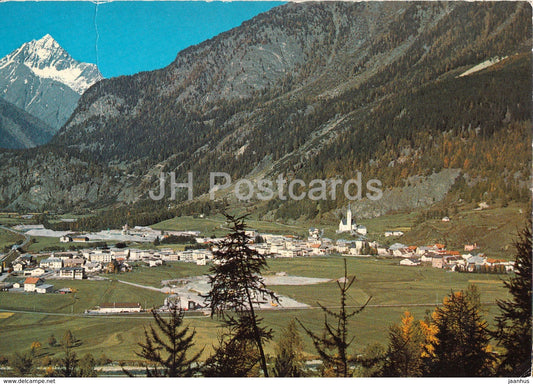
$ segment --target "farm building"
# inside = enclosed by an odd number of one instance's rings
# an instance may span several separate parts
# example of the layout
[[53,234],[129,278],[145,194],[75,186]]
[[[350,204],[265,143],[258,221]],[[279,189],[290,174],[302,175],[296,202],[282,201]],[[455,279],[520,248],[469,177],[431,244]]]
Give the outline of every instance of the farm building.
[[27,292],[34,292],[36,291],[36,287],[43,284],[44,282],[43,280],[37,277],[28,277],[24,282],[24,291]]
[[54,292],[53,291],[54,286],[50,284],[43,284],[36,287],[35,292],[42,294]]
[[89,242],[89,238],[86,236],[74,236],[76,237],[72,237],[72,242]]
[[115,303],[104,303],[99,306],[97,312],[104,313],[124,313],[137,312],[141,312],[142,308],[140,303],[119,303],[113,302]]

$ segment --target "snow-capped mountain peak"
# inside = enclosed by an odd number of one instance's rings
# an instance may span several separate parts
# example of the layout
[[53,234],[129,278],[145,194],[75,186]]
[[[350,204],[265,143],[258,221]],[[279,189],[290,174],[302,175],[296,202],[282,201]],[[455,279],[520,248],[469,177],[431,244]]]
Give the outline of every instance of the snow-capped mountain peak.
[[57,131],[67,120],[74,110],[81,95],[92,85],[103,78],[96,65],[77,61],[69,55],[51,35],[47,34],[41,38],[23,44],[5,57],[0,59],[0,98],[29,113]]
[[0,60],[0,70],[7,67],[11,64],[21,64],[28,67],[37,77],[51,79],[66,85],[80,95],[93,84],[103,78],[95,64],[81,63],[71,57],[59,44],[51,35],[47,34],[38,40],[34,40],[24,44],[7,56]]

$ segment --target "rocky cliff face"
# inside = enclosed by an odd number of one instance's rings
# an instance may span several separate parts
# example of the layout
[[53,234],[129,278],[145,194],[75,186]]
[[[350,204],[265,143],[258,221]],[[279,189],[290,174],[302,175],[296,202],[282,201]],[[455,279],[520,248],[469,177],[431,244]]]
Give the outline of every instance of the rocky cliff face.
[[49,34],[42,38],[26,43],[0,60],[0,97],[22,109],[46,123],[57,131],[68,118],[75,108],[82,93],[93,84],[103,78],[94,64],[81,63],[73,59]]
[[[490,135],[514,121],[523,121],[530,98],[529,75],[525,75],[524,91],[505,87],[505,76],[522,76],[530,56],[515,55],[529,51],[531,8],[524,3],[351,3],[292,3],[280,6],[208,41],[180,52],[172,64],[160,70],[100,81],[85,92],[72,116],[47,147],[19,155],[0,154],[1,196],[4,206],[45,207],[121,203],[143,200],[160,171],[194,172],[198,192],[205,192],[208,171],[225,171],[236,177],[254,178],[282,173],[300,177],[347,177],[357,168],[366,167],[389,179],[386,187],[401,192],[401,180],[418,175],[427,182],[416,189],[422,193],[434,182],[442,184],[431,194],[412,203],[391,192],[391,202],[372,209],[379,215],[397,199],[406,207],[443,198],[465,163],[452,167],[449,159],[431,157],[447,138],[474,132]],[[510,56],[490,70],[459,78],[461,73],[494,56]],[[453,168],[449,177],[424,179],[443,168]]]

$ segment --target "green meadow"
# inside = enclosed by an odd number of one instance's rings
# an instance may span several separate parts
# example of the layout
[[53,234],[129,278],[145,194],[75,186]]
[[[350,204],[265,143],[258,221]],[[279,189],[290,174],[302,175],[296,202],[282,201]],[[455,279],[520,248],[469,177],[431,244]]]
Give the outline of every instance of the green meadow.
[[[33,341],[40,341],[48,354],[61,353],[60,349],[49,347],[45,344],[52,333],[59,339],[68,328],[83,342],[76,350],[81,354],[90,353],[97,357],[104,354],[113,360],[136,360],[135,351],[139,350],[137,343],[143,339],[144,328],[152,323],[149,314],[141,314],[118,316],[85,316],[84,311],[104,302],[140,302],[145,309],[162,305],[165,295],[161,293],[120,283],[114,280],[96,281],[46,280],[57,288],[68,287],[76,289],[76,293],[67,295],[51,294],[44,295],[0,292],[0,307],[14,314],[7,317],[0,316],[0,355],[8,356],[18,351],[28,350]],[[501,280],[507,276],[480,274],[462,274],[424,267],[400,267],[397,260],[368,258],[347,258],[348,274],[356,276],[356,282],[349,293],[349,305],[357,307],[372,297],[367,308],[353,319],[351,329],[356,338],[355,349],[359,350],[375,342],[386,343],[388,329],[391,324],[398,322],[403,312],[409,309],[419,320],[453,290],[463,289],[474,282],[479,289],[486,319],[491,323],[497,312],[495,299],[508,297]],[[343,257],[325,257],[285,259],[269,259],[269,273],[285,272],[289,275],[328,278],[332,282],[303,286],[270,286],[274,291],[315,307],[317,302],[333,308],[338,305],[338,289],[335,280],[343,276]],[[108,277],[145,285],[159,287],[161,280],[197,275],[207,272],[208,268],[180,262],[154,268],[140,267],[132,272]],[[275,310],[261,311],[264,323],[275,331],[275,338],[291,319],[296,317],[313,330],[318,331],[322,328],[323,314],[318,308],[297,310]],[[194,317],[186,319],[186,323],[197,331],[195,349],[205,348],[204,357],[208,354],[220,330],[220,325],[216,320],[194,313]],[[311,357],[315,355],[310,339],[303,332],[306,353]],[[17,313],[16,310],[51,313],[55,314]],[[271,342],[267,348],[267,353],[273,353],[275,343]]]
[[23,241],[24,237],[13,232],[2,229],[0,229],[0,252],[2,252],[3,248],[6,246],[10,246],[14,244],[18,241]]
[[[197,218],[189,216],[182,216],[167,220],[161,222],[151,226],[155,230],[163,230],[186,231],[184,230],[200,231],[203,236],[225,236],[228,232],[228,228],[226,225],[226,221],[223,215],[219,214],[202,218]],[[262,232],[277,234],[283,234],[302,235],[306,234],[309,227],[306,223],[297,224],[293,225],[276,222],[271,222],[259,220],[249,217],[246,221],[247,227]]]

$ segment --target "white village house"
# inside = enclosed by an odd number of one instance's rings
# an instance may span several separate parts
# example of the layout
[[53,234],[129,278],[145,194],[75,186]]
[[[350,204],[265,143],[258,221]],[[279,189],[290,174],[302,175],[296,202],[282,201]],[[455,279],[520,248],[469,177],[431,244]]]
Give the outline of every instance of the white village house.
[[63,267],[63,260],[59,258],[54,257],[50,257],[46,259],[45,259],[40,262],[40,267],[43,268],[48,269],[57,270]]
[[64,267],[60,269],[59,277],[72,279],[81,280],[83,279],[85,275],[85,271],[83,267]]
[[405,258],[400,261],[400,265],[405,266],[419,266],[420,264],[420,260],[416,258]]
[[68,235],[64,235],[59,238],[59,241],[62,243],[68,243],[73,241],[72,237]]
[[45,269],[41,268],[42,267],[38,267],[36,268],[28,268],[24,270],[24,276],[29,276],[36,277],[44,275],[46,273]]

